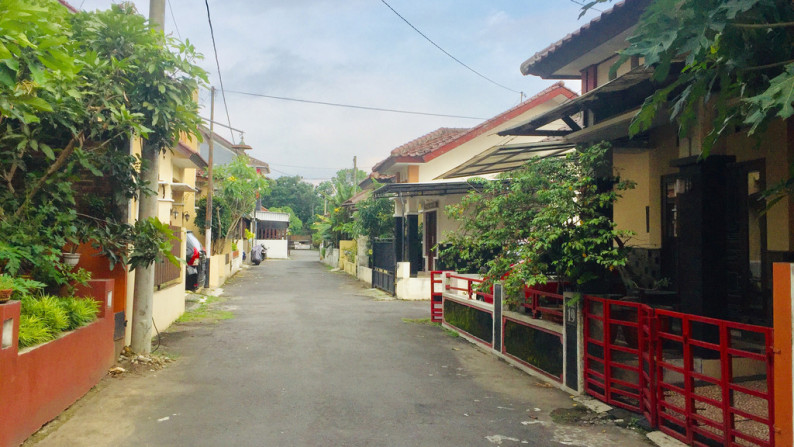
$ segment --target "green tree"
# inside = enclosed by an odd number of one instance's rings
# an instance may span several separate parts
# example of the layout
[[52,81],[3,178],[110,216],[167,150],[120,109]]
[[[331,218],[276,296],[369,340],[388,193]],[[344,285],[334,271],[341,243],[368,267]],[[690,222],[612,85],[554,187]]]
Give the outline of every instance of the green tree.
[[[320,235],[318,239],[329,241],[337,245],[342,238],[352,238],[355,234],[352,208],[342,205],[358,192],[358,185],[354,181],[354,171],[350,169],[344,169],[337,172],[336,176],[329,180],[318,185],[316,191],[324,199],[324,206],[327,210],[326,215],[318,218],[312,227],[316,233]],[[359,169],[357,178],[363,179],[366,174]]]
[[282,207],[277,207],[269,208],[270,211],[277,212],[284,212],[289,214],[289,230],[290,234],[301,234],[303,230],[303,223],[289,206],[284,206]]
[[[255,168],[249,165],[247,157],[238,155],[231,163],[217,167],[213,174],[215,185],[215,191],[213,195],[213,213],[212,226],[213,254],[221,253],[226,241],[241,237],[235,231],[243,217],[253,212],[256,205],[257,197],[267,192],[268,186],[266,179],[257,172]],[[206,196],[198,201],[196,220],[197,225],[202,231],[206,231]],[[214,241],[224,242],[224,244],[218,244]]]
[[[579,150],[563,158],[534,158],[521,168],[505,174],[497,181],[482,181],[481,190],[470,192],[459,204],[448,207],[448,216],[462,222],[462,232],[448,236],[449,247],[442,252],[443,257],[457,252],[466,261],[485,261],[487,276],[493,280],[511,272],[504,282],[509,295],[514,296],[524,284],[532,285],[546,283],[552,275],[571,283],[577,291],[589,282],[604,277],[606,271],[623,267],[626,261],[622,241],[630,234],[616,229],[607,212],[622,191],[634,186],[632,182],[615,177],[609,170],[609,147],[603,144]],[[489,253],[492,257],[484,259]]]
[[[655,0],[644,13],[614,69],[632,56],[643,56],[645,66],[653,70],[653,80],[670,84],[648,97],[631,125],[632,135],[648,129],[657,114],[669,110],[669,117],[678,122],[680,135],[686,136],[694,123],[701,119],[698,111],[705,105],[714,112],[708,137],[704,140],[703,151],[705,157],[718,138],[731,132],[738,126],[748,126],[751,135],[763,130],[775,119],[786,119],[794,115],[794,52],[794,3],[784,0]],[[779,199],[794,188],[794,177],[770,188],[770,193]],[[583,12],[594,5],[609,0],[596,0],[585,5]]]
[[311,223],[314,219],[314,214],[322,209],[322,202],[320,196],[314,192],[314,186],[308,183],[304,182],[300,176],[282,176],[270,182],[270,192],[262,197],[262,205],[268,208],[279,207],[287,207],[291,208],[302,223]]
[[[70,14],[55,0],[0,0],[0,129],[0,269],[29,274],[50,284],[70,282],[70,271],[60,263],[60,248],[83,232],[77,229],[85,224],[95,227],[97,237],[127,234],[136,247],[161,247],[169,238],[160,225],[144,223],[137,227],[119,223],[119,202],[148,192],[141,187],[136,161],[128,155],[129,141],[135,135],[145,136],[159,148],[171,147],[181,132],[195,133],[199,119],[192,94],[206,74],[193,63],[197,56],[192,48],[151,30],[130,5],[115,5],[110,11]],[[149,265],[161,255],[149,250],[129,253],[130,244],[115,243],[116,238],[102,239],[104,249],[121,260],[139,265]],[[114,185],[113,193],[75,196],[75,183],[79,180]]]

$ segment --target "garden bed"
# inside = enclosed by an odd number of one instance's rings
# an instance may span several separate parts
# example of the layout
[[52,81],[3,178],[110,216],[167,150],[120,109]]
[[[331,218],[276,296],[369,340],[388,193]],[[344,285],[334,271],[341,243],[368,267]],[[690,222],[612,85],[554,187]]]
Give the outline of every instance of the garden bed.
[[80,291],[80,295],[91,296],[101,304],[97,320],[88,325],[63,334],[55,340],[19,352],[18,339],[20,304],[17,300],[0,306],[0,317],[3,329],[3,340],[0,351],[0,417],[4,429],[0,433],[0,446],[17,445],[80,398],[101,380],[115,360],[113,335],[114,325],[111,309],[113,280],[90,280],[90,287]]

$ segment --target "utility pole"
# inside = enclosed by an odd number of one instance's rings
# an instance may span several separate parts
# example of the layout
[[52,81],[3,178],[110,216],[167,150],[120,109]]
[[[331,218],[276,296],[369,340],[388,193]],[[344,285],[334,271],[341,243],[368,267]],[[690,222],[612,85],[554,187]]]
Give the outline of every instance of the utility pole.
[[213,204],[212,202],[214,189],[213,170],[214,136],[214,113],[215,91],[214,85],[211,89],[211,104],[209,130],[208,153],[208,187],[206,207],[205,229],[205,247],[208,257],[212,255],[211,247],[212,233],[212,218]]
[[[148,355],[151,351],[152,310],[153,306],[154,280],[155,266],[152,264],[145,267],[140,267],[135,270],[135,285],[133,297],[131,348],[134,352]],[[154,146],[146,140],[142,140],[142,157],[143,165],[147,168],[142,172],[144,183],[154,190],[155,194],[151,196],[140,195],[138,219],[142,221],[153,217],[157,218],[158,204],[159,156],[160,148]],[[160,31],[164,31],[165,0],[150,0],[150,14],[149,19],[151,26]]]
[[354,187],[353,194],[357,193],[358,189],[357,174],[357,158],[355,155],[353,158],[353,183]]

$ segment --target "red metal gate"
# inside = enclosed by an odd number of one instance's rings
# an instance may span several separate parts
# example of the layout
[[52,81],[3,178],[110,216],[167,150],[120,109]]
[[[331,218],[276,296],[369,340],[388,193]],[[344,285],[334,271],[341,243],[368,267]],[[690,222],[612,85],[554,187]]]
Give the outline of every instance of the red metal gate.
[[443,271],[431,271],[431,285],[430,283],[431,291],[430,303],[431,311],[431,321],[440,323],[442,321],[443,309],[443,302],[442,298],[443,288],[441,285],[443,284]]
[[587,393],[609,404],[643,414],[652,425],[675,438],[693,445],[744,445],[774,447],[773,371],[772,366],[772,328],[749,325],[654,308],[638,303],[585,296],[585,388]]
[[656,411],[654,387],[653,337],[654,333],[647,306],[638,303],[619,301],[587,296],[585,300],[585,373],[584,377],[586,392],[609,404],[643,414],[650,421],[655,421]]

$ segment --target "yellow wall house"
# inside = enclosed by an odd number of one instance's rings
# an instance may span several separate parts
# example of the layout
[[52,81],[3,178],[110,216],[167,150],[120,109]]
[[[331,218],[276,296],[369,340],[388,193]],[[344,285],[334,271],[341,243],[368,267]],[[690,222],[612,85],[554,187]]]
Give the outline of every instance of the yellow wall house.
[[[206,168],[207,164],[199,154],[196,140],[184,136],[174,148],[160,154],[157,194],[158,200],[158,217],[161,222],[168,223],[177,238],[173,243],[172,253],[179,259],[185,259],[186,247],[186,232],[195,215],[196,187],[196,170]],[[153,319],[158,330],[164,330],[185,312],[185,264],[176,266],[166,261],[155,265],[155,290],[153,300]],[[127,283],[126,315],[131,315],[134,289],[134,273],[129,273]],[[133,223],[138,212],[136,201],[130,203],[130,216]],[[141,140],[135,139],[132,150],[134,154],[141,155]],[[129,344],[131,333],[131,325],[127,326],[124,344]]]
[[[209,287],[213,288],[222,285],[226,279],[238,272],[242,267],[242,255],[247,246],[244,236],[244,229],[248,228],[247,222],[252,220],[246,217],[241,222],[236,235],[226,243],[213,242],[220,245],[211,248],[210,264],[208,276]],[[252,148],[244,143],[234,144],[217,134],[213,132],[213,166],[217,167],[229,163],[239,156],[247,157],[250,166],[254,167],[263,176],[270,173],[269,164],[251,157],[247,152]],[[198,152],[203,160],[209,160],[209,145],[210,133],[208,129],[202,128],[203,141],[197,146]],[[193,231],[203,245],[205,244],[205,233],[199,229],[194,220],[195,212],[195,204],[190,208],[192,217],[186,223],[188,229]],[[206,196],[207,186],[207,173],[205,168],[198,175],[198,183],[199,197]]]

